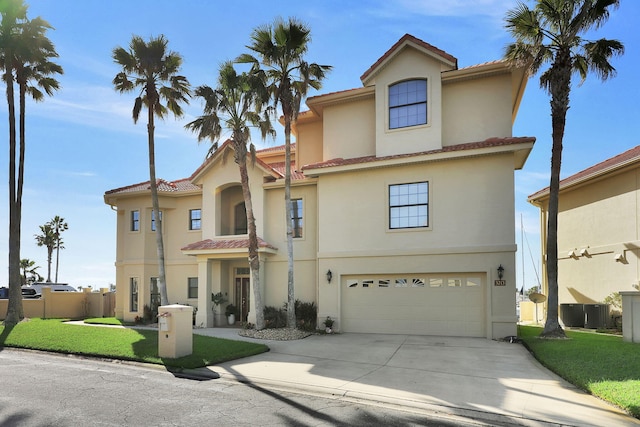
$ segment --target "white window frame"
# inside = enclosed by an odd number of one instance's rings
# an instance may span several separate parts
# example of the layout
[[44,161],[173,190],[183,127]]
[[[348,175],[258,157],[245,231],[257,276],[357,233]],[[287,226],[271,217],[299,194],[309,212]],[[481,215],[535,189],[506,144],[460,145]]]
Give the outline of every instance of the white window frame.
[[[386,87],[385,106],[385,114],[386,130],[391,132],[402,131],[430,126],[431,122],[431,94],[430,85],[431,79],[425,76],[416,76],[391,83]],[[391,109],[401,107],[399,106],[391,106],[390,97],[390,89],[395,86],[401,84],[410,82],[413,81],[426,81],[426,99],[425,103],[426,107],[426,122],[411,125],[396,127],[391,127]],[[407,106],[412,104],[404,104],[400,106]]]
[[[431,180],[427,179],[421,179],[423,180],[408,182],[400,182],[386,183],[386,203],[386,223],[387,231],[394,232],[403,232],[411,231],[432,230],[431,204],[432,196],[432,187]],[[392,207],[402,207],[400,206],[391,206],[391,186],[402,186],[414,184],[421,184],[426,182],[427,186],[427,200],[426,204],[427,212],[426,211],[427,219],[427,225],[423,226],[395,227],[391,226],[392,217],[391,213]]]

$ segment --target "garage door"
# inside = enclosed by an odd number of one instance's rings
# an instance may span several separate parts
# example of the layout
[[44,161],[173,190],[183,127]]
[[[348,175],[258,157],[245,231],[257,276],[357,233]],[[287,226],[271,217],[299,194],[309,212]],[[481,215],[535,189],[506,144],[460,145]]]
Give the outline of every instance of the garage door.
[[347,332],[405,334],[485,337],[485,274],[468,274],[444,274],[365,276],[342,276],[341,287],[341,330]]

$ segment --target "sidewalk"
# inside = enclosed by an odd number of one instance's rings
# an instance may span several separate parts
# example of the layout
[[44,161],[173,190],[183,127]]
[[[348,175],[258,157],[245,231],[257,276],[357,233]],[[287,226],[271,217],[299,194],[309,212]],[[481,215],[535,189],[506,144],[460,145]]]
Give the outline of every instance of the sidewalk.
[[587,426],[639,426],[640,422],[602,401],[577,389],[541,366],[522,345],[493,341],[481,338],[462,338],[402,335],[360,334],[314,335],[302,340],[288,341],[269,341],[240,337],[237,329],[224,328],[194,329],[198,334],[267,344],[272,351],[266,353],[209,367],[213,371],[225,378],[278,389],[308,393],[352,401],[362,401],[470,417],[489,422],[537,426],[554,425]]

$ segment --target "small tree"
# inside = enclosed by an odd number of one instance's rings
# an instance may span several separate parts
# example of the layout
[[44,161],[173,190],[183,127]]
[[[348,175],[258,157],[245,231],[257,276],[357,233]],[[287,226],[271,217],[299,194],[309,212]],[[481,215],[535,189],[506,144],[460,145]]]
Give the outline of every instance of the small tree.
[[609,9],[619,6],[619,0],[536,0],[533,9],[521,2],[506,14],[506,28],[516,40],[506,48],[505,58],[515,66],[525,67],[530,75],[534,75],[545,65],[551,66],[540,75],[540,84],[550,95],[552,137],[551,170],[549,193],[546,251],[547,293],[547,317],[541,337],[566,337],[558,319],[558,248],[557,244],[559,189],[563,140],[570,97],[572,76],[577,73],[583,82],[590,71],[603,80],[615,75],[616,71],[609,61],[614,56],[624,53],[623,44],[617,40],[601,39],[592,41],[585,38],[585,33],[604,24],[609,19]]
[[50,222],[54,230],[56,255],[55,278],[55,283],[58,283],[59,256],[60,249],[66,249],[63,245],[63,241],[60,234],[68,229],[68,225],[62,217],[56,215]]
[[[203,98],[205,103],[203,115],[186,125],[187,129],[197,133],[198,142],[208,138],[216,149],[224,129],[231,133],[231,142],[234,153],[234,160],[239,169],[243,196],[246,209],[248,240],[248,258],[256,312],[256,329],[264,329],[264,315],[259,272],[260,266],[257,232],[252,202],[247,164],[251,160],[255,160],[255,149],[250,140],[252,126],[260,129],[263,138],[275,134],[265,108],[268,97],[264,83],[255,74],[237,73],[232,62],[226,62],[221,65],[215,89],[205,85],[196,88],[196,95]],[[248,158],[249,151],[251,159]]]
[[305,58],[311,39],[311,31],[306,25],[294,18],[285,21],[278,17],[272,24],[256,28],[251,35],[252,42],[248,47],[257,57],[247,54],[240,55],[235,61],[242,63],[252,63],[252,73],[263,74],[267,84],[267,89],[275,108],[281,106],[284,120],[285,144],[285,212],[287,220],[286,236],[287,240],[288,274],[287,327],[294,328],[296,324],[294,281],[293,244],[292,203],[291,196],[291,126],[296,122],[302,102],[310,88],[321,89],[321,83],[331,66],[307,62]]
[[47,277],[46,282],[51,282],[51,268],[53,251],[56,246],[56,242],[55,233],[53,227],[49,221],[43,225],[39,226],[42,233],[34,235],[37,245],[41,247],[44,246],[47,248]]
[[20,264],[22,272],[22,280],[21,285],[26,285],[42,281],[43,279],[37,271],[40,267],[35,265],[35,261],[28,259],[21,259]]
[[132,36],[128,50],[118,47],[113,50],[112,57],[115,63],[122,67],[122,71],[117,74],[113,80],[114,87],[119,92],[123,93],[138,90],[139,93],[135,100],[132,115],[134,123],[137,123],[143,107],[147,108],[147,122],[150,187],[153,210],[156,214],[156,241],[158,260],[158,287],[162,306],[169,303],[166,285],[165,256],[162,229],[162,218],[159,203],[157,187],[155,161],[155,117],[162,119],[170,112],[176,117],[180,117],[184,114],[180,103],[187,103],[191,94],[189,82],[184,76],[178,75],[182,64],[182,57],[178,54],[168,50],[168,40],[162,35],[156,38],[151,38],[148,43],[138,36]]

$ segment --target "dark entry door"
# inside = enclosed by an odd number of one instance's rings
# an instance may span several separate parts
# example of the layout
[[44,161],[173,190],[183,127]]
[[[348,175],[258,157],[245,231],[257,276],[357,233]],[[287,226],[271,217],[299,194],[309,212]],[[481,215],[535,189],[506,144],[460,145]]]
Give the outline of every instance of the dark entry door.
[[244,322],[248,321],[247,320],[250,304],[250,293],[249,295],[250,287],[250,278],[246,277],[237,277],[235,280],[235,300],[238,307],[240,317],[240,321]]

